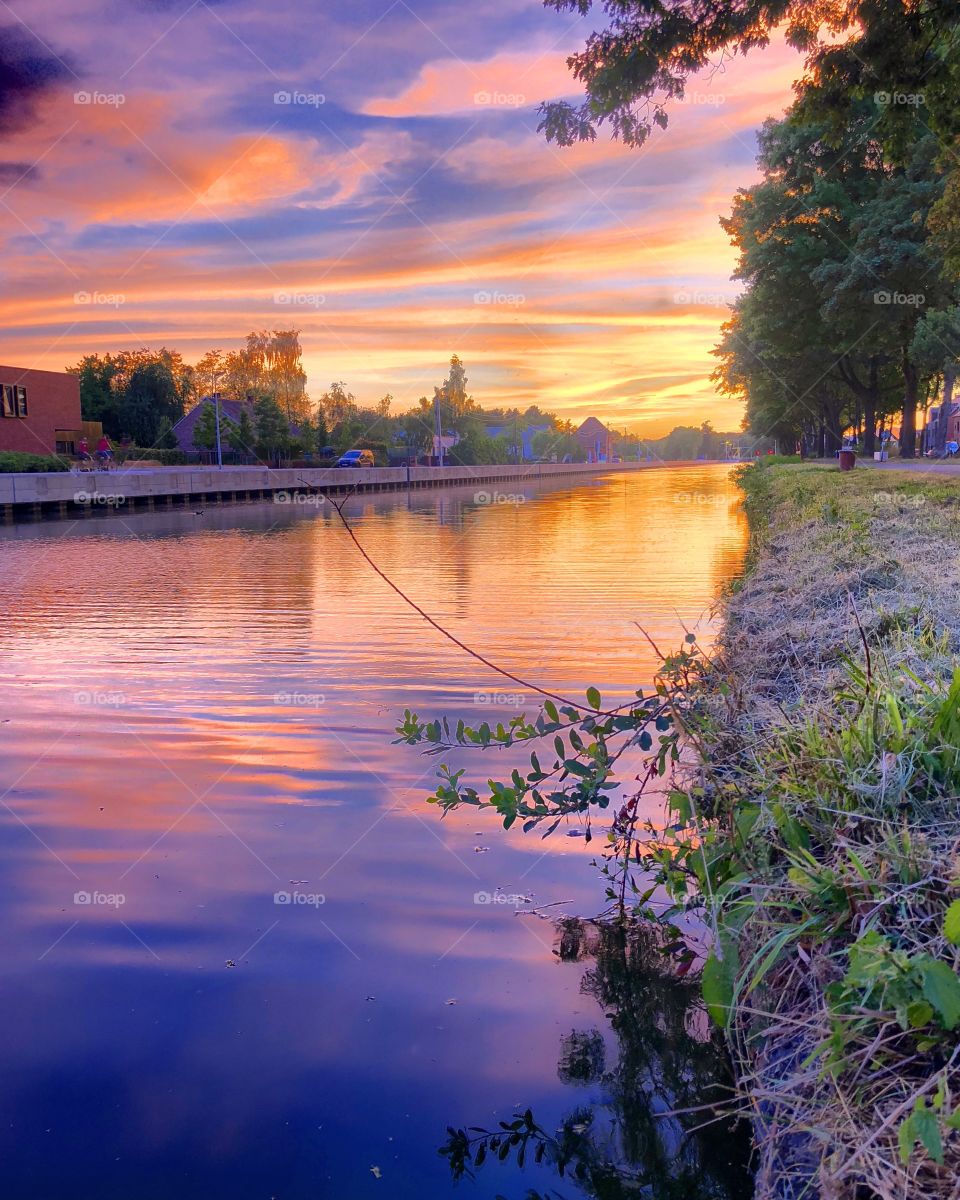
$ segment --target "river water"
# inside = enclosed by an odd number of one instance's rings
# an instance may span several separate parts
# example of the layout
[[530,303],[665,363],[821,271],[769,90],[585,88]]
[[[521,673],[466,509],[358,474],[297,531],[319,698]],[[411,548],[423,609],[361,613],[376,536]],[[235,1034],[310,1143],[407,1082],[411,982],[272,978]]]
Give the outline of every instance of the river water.
[[[604,906],[591,846],[561,830],[546,842],[476,812],[444,818],[426,802],[438,761],[391,741],[402,709],[491,720],[536,710],[532,696],[445,641],[364,564],[327,505],[263,503],[184,512],[121,514],[0,528],[0,755],[0,939],[0,1016],[5,1056],[0,1081],[0,1177],[11,1200],[351,1200],[594,1194],[543,1166],[495,1161],[455,1185],[441,1147],[448,1126],[487,1126],[529,1106],[546,1129],[570,1118],[618,1129],[610,1155],[662,1179],[690,1171],[690,1196],[736,1198],[744,1194],[729,1136],[692,1144],[667,1118],[638,1139],[645,1118],[711,1064],[701,1020],[672,985],[662,997],[644,976],[643,948],[598,945],[595,928],[519,915],[498,896],[524,896],[557,916],[594,914]],[[678,646],[688,625],[709,639],[709,604],[740,566],[747,536],[727,467],[694,466],[505,491],[462,489],[352,499],[346,510],[361,542],[384,572],[446,628],[504,668],[558,694],[581,696],[591,683],[616,702],[650,680],[656,661],[638,623],[663,650]]]

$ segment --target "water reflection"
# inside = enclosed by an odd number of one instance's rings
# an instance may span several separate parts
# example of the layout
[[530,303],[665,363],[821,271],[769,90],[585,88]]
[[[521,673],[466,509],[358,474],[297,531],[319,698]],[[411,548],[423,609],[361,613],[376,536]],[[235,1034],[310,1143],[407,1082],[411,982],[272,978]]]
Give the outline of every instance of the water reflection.
[[[0,527],[0,658],[0,1022],[7,1034],[0,1088],[0,1146],[7,1195],[45,1200],[264,1200],[418,1200],[455,1194],[446,1165],[436,1154],[437,1132],[455,1109],[482,1112],[523,1100],[558,1124],[571,1085],[556,1078],[557,1039],[579,1025],[578,966],[554,958],[549,927],[475,898],[501,889],[592,913],[600,891],[583,838],[541,843],[460,813],[442,822],[423,802],[438,764],[391,743],[401,710],[504,718],[536,702],[442,640],[360,561],[334,515],[319,507],[256,503],[203,511],[140,513]],[[472,489],[352,499],[347,511],[367,552],[429,613],[494,660],[552,690],[581,694],[588,683],[621,697],[649,681],[655,662],[636,620],[662,645],[676,644],[740,561],[745,531],[724,469],[694,468],[571,485],[526,485],[519,505],[482,504]],[[323,906],[276,906],[273,894],[297,887],[324,895]],[[124,894],[123,906],[74,903],[75,893]]]
[[486,1163],[512,1162],[521,1168],[532,1166],[540,1189],[527,1187],[525,1200],[547,1200],[561,1195],[539,1181],[547,1171],[576,1186],[581,1195],[606,1200],[745,1200],[752,1195],[749,1130],[710,1107],[729,1098],[730,1077],[722,1042],[703,1009],[696,984],[678,976],[664,947],[670,935],[649,924],[600,922],[566,919],[557,923],[557,954],[562,961],[587,964],[580,991],[597,1002],[607,1024],[572,1031],[561,1038],[557,1073],[562,1082],[581,1092],[555,1129],[540,1124],[532,1108],[518,1112],[489,1131],[454,1129],[441,1151],[448,1159],[454,1180],[471,1177]]

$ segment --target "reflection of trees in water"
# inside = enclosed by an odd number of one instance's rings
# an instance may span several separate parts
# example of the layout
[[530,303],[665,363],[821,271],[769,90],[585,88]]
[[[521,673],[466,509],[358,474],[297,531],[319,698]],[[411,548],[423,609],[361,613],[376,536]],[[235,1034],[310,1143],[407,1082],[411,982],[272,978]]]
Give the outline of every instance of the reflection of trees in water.
[[[591,963],[584,975],[580,991],[594,998],[608,1017],[617,1043],[614,1062],[608,1062],[607,1044],[600,1030],[575,1031],[562,1039],[558,1072],[561,1080],[574,1086],[592,1084],[602,1088],[603,1100],[566,1115],[559,1130],[543,1129],[529,1110],[494,1130],[448,1130],[450,1138],[443,1150],[457,1179],[492,1157],[550,1164],[561,1176],[576,1182],[582,1194],[602,1200],[744,1200],[752,1194],[748,1169],[748,1130],[735,1128],[702,1106],[720,1102],[728,1095],[729,1071],[720,1038],[713,1032],[700,1003],[697,983],[678,978],[672,959],[663,952],[671,937],[654,925],[635,923],[598,923],[569,919],[559,922],[557,953],[562,961]],[[561,1193],[527,1191],[527,1200],[546,1200]]]

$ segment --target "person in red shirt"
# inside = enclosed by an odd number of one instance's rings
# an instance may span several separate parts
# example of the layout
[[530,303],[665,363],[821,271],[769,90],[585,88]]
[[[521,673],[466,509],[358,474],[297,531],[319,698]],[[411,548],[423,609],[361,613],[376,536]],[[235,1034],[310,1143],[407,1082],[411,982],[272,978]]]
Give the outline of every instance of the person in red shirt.
[[105,434],[100,437],[98,442],[96,454],[98,461],[105,463],[111,459],[113,454],[112,447],[109,440]]

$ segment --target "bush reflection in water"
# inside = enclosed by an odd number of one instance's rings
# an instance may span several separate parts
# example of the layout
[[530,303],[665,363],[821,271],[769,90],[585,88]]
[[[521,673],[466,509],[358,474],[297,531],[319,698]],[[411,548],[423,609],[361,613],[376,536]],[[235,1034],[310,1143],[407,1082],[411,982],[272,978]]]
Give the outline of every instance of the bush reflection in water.
[[448,1126],[449,1140],[439,1149],[448,1159],[454,1179],[471,1176],[486,1162],[513,1158],[521,1166],[537,1163],[552,1169],[563,1181],[561,1190],[525,1191],[525,1200],[557,1200],[575,1193],[600,1200],[747,1200],[751,1195],[748,1129],[708,1107],[729,1097],[729,1074],[722,1042],[703,1010],[696,981],[681,977],[666,934],[654,925],[633,921],[597,922],[571,918],[558,921],[556,953],[562,962],[587,964],[580,991],[596,1000],[609,1024],[609,1037],[598,1027],[562,1037],[558,1067],[559,1078],[573,1087],[591,1087],[598,1100],[571,1108],[558,1129],[544,1129],[529,1108],[490,1128]]

